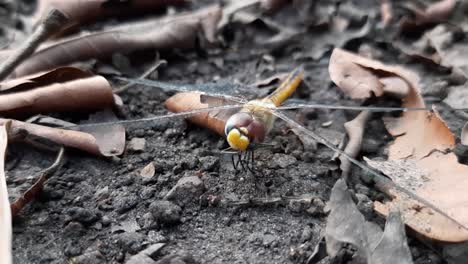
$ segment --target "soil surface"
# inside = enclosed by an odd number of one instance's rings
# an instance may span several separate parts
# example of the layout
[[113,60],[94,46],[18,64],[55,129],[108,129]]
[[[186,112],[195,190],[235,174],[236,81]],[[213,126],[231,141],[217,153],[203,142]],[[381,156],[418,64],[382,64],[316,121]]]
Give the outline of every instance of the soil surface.
[[[195,126],[182,119],[172,118],[159,122],[130,125],[127,130],[127,149],[121,157],[109,159],[97,158],[78,151],[66,150],[67,162],[61,170],[48,181],[40,197],[27,206],[14,221],[14,263],[124,263],[151,245],[164,242],[164,247],[150,257],[159,263],[306,263],[323,235],[327,213],[326,203],[332,186],[340,176],[339,164],[331,160],[334,152],[319,144],[316,150],[305,149],[299,138],[278,119],[266,142],[273,146],[256,151],[255,173],[234,171],[229,154],[220,153],[227,147],[225,139],[206,129]],[[465,121],[453,114],[445,104],[439,103],[450,86],[445,80],[449,74],[410,60],[401,60],[401,53],[368,34],[358,34],[365,23],[357,20],[356,28],[334,36],[327,28],[306,26],[303,18],[293,6],[288,6],[269,18],[281,24],[304,32],[299,38],[268,46],[260,43],[274,35],[261,21],[247,25],[230,25],[223,33],[225,40],[224,47],[202,48],[197,51],[174,51],[160,52],[161,57],[169,62],[159,70],[159,80],[177,83],[198,83],[222,80],[247,84],[252,84],[280,72],[287,72],[302,63],[306,72],[304,82],[293,97],[321,103],[345,105],[359,104],[343,96],[331,82],[328,72],[328,60],[332,46],[347,48],[353,51],[367,49],[378,54],[379,59],[387,63],[400,63],[424,76],[423,85],[425,99],[435,102],[452,131],[458,135]],[[10,195],[15,197],[29,186],[41,171],[53,162],[55,154],[38,150],[26,145],[13,145],[8,149],[7,172]],[[346,135],[342,124],[356,116],[356,112],[317,109],[292,111],[288,113],[309,128],[336,144]],[[152,116],[167,113],[163,102],[173,94],[138,85],[121,94],[124,104],[121,117],[126,119]],[[155,52],[151,50],[134,54],[117,54],[113,59],[89,63],[97,72],[106,65],[120,71],[125,76],[137,76],[152,65]],[[368,124],[360,157],[385,157],[385,145],[391,140],[384,127],[379,114],[375,114]],[[356,192],[356,203],[368,220],[383,224],[385,220],[372,211],[372,200],[381,196],[373,187],[360,181],[363,171],[354,168],[350,176],[350,188]],[[410,236],[409,242],[415,263],[446,263],[439,255]],[[379,1],[355,1],[355,8],[379,10]],[[140,171],[151,162],[155,167],[154,177],[141,176]],[[26,13],[34,9],[35,4],[25,0],[21,12]],[[191,10],[210,3],[203,1],[181,10]],[[64,119],[77,120],[75,115],[59,115]],[[336,3],[328,2],[323,6],[332,8]],[[319,263],[330,263],[326,257]],[[154,263],[142,260],[134,263]],[[261,89],[275,88],[274,84]]]

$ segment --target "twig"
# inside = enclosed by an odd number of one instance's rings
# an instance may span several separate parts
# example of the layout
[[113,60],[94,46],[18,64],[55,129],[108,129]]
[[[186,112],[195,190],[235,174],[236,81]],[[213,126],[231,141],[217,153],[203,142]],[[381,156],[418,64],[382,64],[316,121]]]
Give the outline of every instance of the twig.
[[[160,66],[168,64],[166,60],[161,60],[159,59],[159,55],[157,55],[155,64],[146,71],[141,75],[137,78],[140,79],[144,79],[148,76],[153,72],[157,70]],[[137,83],[131,82],[130,82],[119,88],[114,91],[115,94],[117,94],[121,93],[134,86]]]
[[19,48],[12,53],[0,66],[0,80],[4,79],[24,60],[29,56],[34,53],[38,46],[43,42],[49,37],[60,30],[69,20],[69,19],[65,14],[60,11],[56,9],[52,9],[33,33],[25,43]]
[[10,207],[11,211],[13,217],[17,215],[24,206],[31,201],[43,190],[44,184],[52,175],[60,169],[63,164],[64,150],[62,146],[53,164],[48,168],[41,172],[41,175],[37,181],[20,197],[12,203]]
[[[350,121],[349,121],[344,124],[349,140],[344,150],[345,153],[354,158],[357,156],[361,149],[362,142],[363,138],[365,125],[367,121],[371,116],[370,112],[366,111],[362,111],[357,117]],[[346,157],[340,155],[340,161],[341,163],[340,168],[342,171],[342,178],[346,180],[349,174],[351,166],[350,160]]]

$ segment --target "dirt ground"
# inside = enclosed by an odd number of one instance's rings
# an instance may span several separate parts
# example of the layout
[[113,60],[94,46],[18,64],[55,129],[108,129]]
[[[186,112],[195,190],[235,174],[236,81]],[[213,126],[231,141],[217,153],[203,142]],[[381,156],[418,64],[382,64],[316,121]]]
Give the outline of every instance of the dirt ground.
[[[340,176],[339,165],[331,159],[334,152],[321,145],[314,151],[305,151],[301,141],[279,120],[266,141],[274,146],[257,151],[256,167],[259,173],[236,172],[232,167],[230,155],[218,153],[227,147],[225,140],[212,132],[176,118],[160,122],[131,125],[127,130],[127,143],[140,137],[146,142],[143,149],[128,147],[123,156],[111,159],[97,158],[78,151],[67,150],[67,164],[48,181],[40,197],[25,208],[14,221],[14,263],[124,263],[137,253],[156,243],[166,243],[152,258],[156,263],[306,263],[323,234],[327,215],[325,205],[329,198],[331,187]],[[378,40],[385,32],[358,34],[363,27],[356,18],[356,28],[335,36],[326,29],[314,27],[307,29],[295,8],[288,5],[270,19],[290,27],[307,31],[300,38],[269,46],[258,43],[272,36],[272,31],[260,22],[248,25],[233,25],[224,31],[225,47],[196,51],[168,51],[159,53],[169,63],[159,71],[159,80],[180,83],[198,83],[225,79],[230,81],[251,84],[280,72],[288,71],[301,64],[305,70],[305,83],[293,97],[326,104],[355,105],[360,102],[349,100],[331,83],[328,71],[328,59],[333,45],[355,51],[366,49],[379,54],[380,60],[386,63],[400,63],[422,75],[424,98],[435,103],[454,134],[458,135],[465,121],[453,114],[441,101],[450,87],[447,73],[401,57],[401,52]],[[7,171],[8,187],[12,197],[24,190],[41,170],[52,164],[55,154],[37,150],[26,145],[14,145],[8,149]],[[345,134],[343,123],[355,116],[356,112],[316,109],[289,112],[308,128],[337,144]],[[135,86],[121,95],[124,103],[122,118],[139,118],[166,113],[164,102],[171,95],[154,88]],[[385,146],[392,138],[386,131],[379,115],[375,113],[368,124],[360,157],[381,157],[385,155]],[[136,76],[152,65],[155,52],[151,50],[134,54],[123,54],[97,64],[117,68],[125,76]],[[358,207],[368,220],[383,224],[385,220],[372,210],[372,200],[382,196],[359,179],[363,172],[354,167],[350,177],[351,189],[355,190]],[[409,235],[409,246],[415,263],[446,263],[440,255]],[[357,9],[369,9],[369,14],[379,9],[379,1],[353,1]],[[142,177],[139,171],[152,161],[157,171],[153,177]],[[21,12],[28,14],[36,4],[23,0]],[[265,200],[282,197],[282,202],[259,204],[252,201],[261,198]],[[195,9],[211,1],[203,1],[181,10]],[[76,119],[74,115],[65,115],[61,118]],[[464,151],[462,147],[459,153],[463,162]],[[285,197],[305,198],[291,201]],[[327,3],[323,6],[334,7],[334,2]],[[326,258],[319,263],[331,263]]]

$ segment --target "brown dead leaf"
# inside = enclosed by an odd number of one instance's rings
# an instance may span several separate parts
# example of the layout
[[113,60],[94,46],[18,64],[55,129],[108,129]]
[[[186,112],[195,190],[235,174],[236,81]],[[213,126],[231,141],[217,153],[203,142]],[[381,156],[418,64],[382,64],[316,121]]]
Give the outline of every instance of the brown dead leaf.
[[71,67],[63,67],[47,72],[11,80],[0,83],[0,112],[2,116],[11,117],[22,117],[34,114],[64,111],[86,111],[105,108],[113,106],[114,102],[111,86],[105,78]]
[[[166,108],[172,112],[184,112],[193,110],[206,108],[209,107],[209,103],[202,103],[200,97],[200,93],[188,92],[178,93],[166,100],[165,104]],[[219,117],[214,116],[213,113],[207,113],[197,114],[187,119],[193,123],[200,126],[205,127],[213,131],[222,136],[224,136],[224,128],[227,118],[224,118],[225,114]]]
[[[412,191],[438,208],[449,217],[443,215],[409,197],[403,193],[393,189],[391,194],[395,199],[383,204],[375,201],[375,207],[378,212],[388,214],[389,209],[396,205],[403,209],[405,223],[418,232],[429,238],[444,241],[456,242],[468,240],[468,232],[466,228],[468,224],[468,197],[465,190],[468,189],[468,181],[465,176],[468,175],[468,166],[459,163],[454,153],[443,153],[448,149],[453,149],[455,145],[455,137],[436,111],[408,111],[398,118],[388,118],[384,120],[387,129],[395,138],[394,142],[390,144],[387,164],[385,164],[386,170],[374,163],[377,169],[387,172],[402,168],[407,170],[394,177],[400,178],[394,180],[400,186]],[[425,107],[418,84],[418,79],[415,74],[396,66],[390,66],[340,50],[335,49],[331,57],[339,56],[342,62],[349,66],[353,63],[368,72],[363,76],[362,71],[351,71],[347,79],[352,79],[351,84],[358,83],[368,79],[369,74],[373,74],[378,81],[375,85],[382,88],[382,78],[399,77],[403,82],[392,82],[392,86],[403,86],[409,91],[402,101],[404,107]],[[358,94],[368,93],[377,88],[361,85],[362,92],[351,89],[342,89],[343,91]],[[411,170],[419,173],[411,173],[408,167],[398,165],[403,161],[412,163]],[[340,86],[349,87],[346,80],[336,84]],[[330,63],[337,62],[331,59]],[[423,175],[417,177],[410,175]]]
[[11,264],[12,262],[12,220],[9,202],[9,199],[5,174],[4,168],[5,158],[5,154],[8,142],[8,137],[7,128],[8,124],[2,124],[0,127],[0,231],[1,235],[0,244],[0,263]]
[[196,11],[173,16],[136,23],[123,27],[112,28],[104,31],[91,33],[57,42],[48,45],[38,51],[17,67],[13,73],[14,76],[22,76],[54,68],[60,66],[67,65],[73,62],[94,58],[108,57],[114,53],[121,52],[127,53],[138,50],[151,49],[171,49],[175,48],[184,49],[190,49],[195,47],[197,42],[197,37],[203,36],[209,44],[216,41],[217,26],[222,14],[222,10],[219,6],[215,5]]
[[160,0],[156,1],[152,0],[113,1],[105,0],[82,1],[80,0],[40,0],[35,15],[34,13],[33,21],[39,21],[51,8],[55,8],[68,15],[74,23],[79,24],[90,22],[107,17],[119,15],[120,16],[127,14],[140,13],[147,13],[155,11],[171,5],[180,5],[191,1],[189,0]]
[[8,131],[9,141],[45,141],[45,144],[51,145],[51,143],[73,148],[81,150],[99,156],[112,156],[112,153],[102,153],[99,149],[103,149],[100,142],[91,134],[79,131],[67,130],[28,123],[15,120],[5,119],[0,119],[0,125],[4,125],[10,121],[11,125]]

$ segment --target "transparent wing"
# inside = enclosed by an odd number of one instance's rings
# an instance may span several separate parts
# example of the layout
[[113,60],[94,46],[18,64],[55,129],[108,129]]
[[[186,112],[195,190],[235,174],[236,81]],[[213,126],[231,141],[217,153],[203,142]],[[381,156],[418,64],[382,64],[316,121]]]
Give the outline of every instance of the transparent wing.
[[167,91],[190,92],[195,92],[213,97],[223,98],[223,99],[239,103],[243,103],[247,102],[247,97],[253,96],[252,89],[250,89],[246,86],[224,81],[208,83],[198,84],[177,84],[146,79],[134,79],[122,77],[115,77],[116,79],[128,82],[147,86],[154,87]]
[[289,117],[284,113],[280,111],[272,111],[273,114],[287,123],[290,127],[295,129],[304,136],[309,137],[326,146],[332,150],[347,158],[350,162],[362,169],[368,173],[373,176],[373,180],[378,188],[387,193],[392,193],[392,190],[395,190],[406,195],[431,209],[445,218],[467,229],[465,226],[454,219],[428,201],[424,199],[412,192],[398,185],[397,185],[382,174],[374,169],[350,156],[342,150],[333,145],[330,141],[308,129],[298,123],[294,120]]
[[211,107],[193,110],[187,112],[173,113],[151,117],[138,119],[124,120],[115,121],[98,123],[92,123],[79,125],[67,126],[61,127],[68,129],[78,129],[87,127],[100,126],[105,126],[121,124],[122,125],[129,125],[138,123],[151,122],[155,122],[161,120],[172,118],[184,118],[192,116],[203,113],[208,113],[212,112],[216,113],[220,111],[225,111],[238,110],[244,106],[241,103],[236,105],[228,105]]
[[[431,111],[433,110],[431,106],[418,108],[400,107],[386,107],[364,106],[356,106],[334,105],[320,104],[318,103],[310,102],[298,99],[288,99],[285,103],[276,109],[282,110],[303,109],[309,108],[324,109],[342,110],[361,111],[380,112],[411,111]],[[468,108],[452,108],[452,110],[461,111],[468,111]]]

